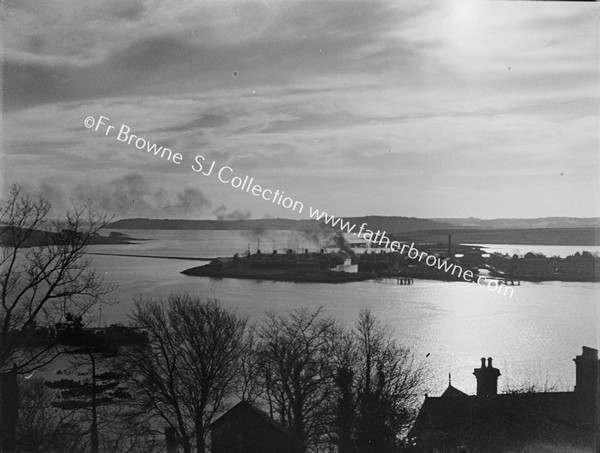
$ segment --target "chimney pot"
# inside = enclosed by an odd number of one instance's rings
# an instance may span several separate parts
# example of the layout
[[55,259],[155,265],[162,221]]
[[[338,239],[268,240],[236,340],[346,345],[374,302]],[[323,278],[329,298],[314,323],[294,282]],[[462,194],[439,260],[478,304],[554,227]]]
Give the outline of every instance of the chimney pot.
[[598,388],[600,388],[600,360],[598,360],[598,350],[584,346],[581,354],[574,359],[576,367],[576,381],[574,390],[576,394],[580,395],[589,401],[595,401],[598,394]]
[[500,376],[500,371],[492,366],[492,358],[488,358],[488,364],[486,367],[486,359],[481,357],[481,368],[475,369],[474,374],[477,380],[477,396],[489,397],[497,395],[497,384],[498,376]]

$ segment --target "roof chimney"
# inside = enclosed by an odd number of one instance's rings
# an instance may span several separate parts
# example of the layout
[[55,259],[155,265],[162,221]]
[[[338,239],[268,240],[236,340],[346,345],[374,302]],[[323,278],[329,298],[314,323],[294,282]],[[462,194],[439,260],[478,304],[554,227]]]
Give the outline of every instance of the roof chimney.
[[488,363],[486,368],[485,358],[481,358],[481,368],[474,369],[474,374],[477,380],[477,396],[489,397],[497,395],[497,380],[500,375],[500,371],[492,366],[492,358],[488,358]]
[[576,382],[574,392],[589,399],[594,400],[596,396],[597,388],[599,381],[599,369],[600,363],[598,359],[598,350],[584,346],[581,354],[574,359],[576,366]]

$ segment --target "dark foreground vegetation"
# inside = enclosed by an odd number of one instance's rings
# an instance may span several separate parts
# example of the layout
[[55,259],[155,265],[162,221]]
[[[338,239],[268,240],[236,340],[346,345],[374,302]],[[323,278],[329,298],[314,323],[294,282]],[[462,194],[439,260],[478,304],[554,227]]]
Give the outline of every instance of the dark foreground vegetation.
[[201,300],[175,294],[167,300],[138,300],[133,316],[135,330],[122,329],[132,334],[109,338],[109,330],[85,329],[79,318],[71,316],[56,328],[56,343],[71,359],[55,378],[44,381],[34,378],[19,382],[19,406],[14,451],[25,452],[157,452],[165,450],[164,430],[167,426],[184,453],[210,451],[210,424],[238,401],[245,401],[262,410],[289,431],[303,451],[382,453],[400,451],[404,445],[404,437],[415,417],[424,372],[408,350],[399,345],[389,330],[368,311],[361,312],[354,327],[345,327],[319,310],[299,310],[284,314],[268,314],[258,323],[249,326],[247,319],[223,307],[215,300]]

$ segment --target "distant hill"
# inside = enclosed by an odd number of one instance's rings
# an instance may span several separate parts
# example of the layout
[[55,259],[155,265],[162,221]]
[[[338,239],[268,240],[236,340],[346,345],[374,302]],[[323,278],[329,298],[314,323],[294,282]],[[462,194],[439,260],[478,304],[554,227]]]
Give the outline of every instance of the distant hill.
[[0,246],[13,247],[15,237],[22,238],[26,237],[23,242],[19,242],[19,247],[37,247],[51,244],[54,245],[62,245],[70,243],[78,243],[77,239],[84,237],[88,245],[121,244],[130,244],[134,241],[139,241],[144,239],[131,238],[127,235],[114,232],[107,236],[96,234],[88,237],[84,232],[77,233],[77,232],[65,229],[61,232],[38,230],[31,230],[27,231],[17,227],[0,226]]
[[426,230],[432,230],[454,228],[453,224],[446,222],[419,218],[409,217],[387,216],[365,216],[361,217],[352,217],[344,218],[344,220],[356,225],[356,232],[362,223],[367,223],[367,228],[373,231],[400,232],[404,232]]
[[488,220],[470,217],[471,218],[436,218],[431,220],[452,224],[454,227],[473,228],[498,229],[518,229],[541,228],[594,228],[600,226],[600,218],[596,217],[592,218],[556,217],[549,217],[526,219],[510,218],[488,219]]
[[[304,231],[323,227],[323,223],[315,220],[269,219],[223,220],[198,220],[133,218],[115,221],[106,227],[112,229],[153,229],[176,230],[254,230],[258,229],[271,230],[289,230]],[[344,218],[344,220],[356,225],[356,232],[362,223],[368,223],[366,228],[373,230],[401,232],[408,231],[442,229],[454,228],[451,224],[447,223],[418,218],[406,217],[366,216]]]
[[113,229],[152,229],[175,230],[286,230],[293,230],[302,231],[320,228],[319,223],[315,220],[272,219],[223,220],[198,220],[134,218],[120,220],[110,223],[106,228]]
[[527,229],[496,229],[490,230],[468,229],[456,229],[407,232],[397,232],[393,234],[394,239],[408,241],[417,241],[446,244],[448,240],[448,234],[452,234],[452,243],[457,244],[513,244],[558,245],[574,245],[591,246],[598,245],[597,240],[600,235],[600,229],[590,228],[531,228]]
[[[584,219],[580,218],[553,217],[534,219],[503,219],[485,220],[473,218],[463,219],[426,219],[410,217],[384,216],[365,216],[361,217],[348,217],[343,219],[357,226],[354,231],[358,231],[361,224],[366,223],[366,229],[384,231],[395,234],[400,239],[420,240],[430,242],[446,242],[448,233],[452,233],[454,243],[504,243],[566,245],[594,245],[600,234],[599,219],[595,218]],[[317,231],[327,230],[323,223],[315,220],[270,219],[222,220],[195,220],[134,218],[115,221],[106,227],[119,230],[134,229],[196,230],[244,230],[263,231],[270,230]],[[565,225],[559,227],[552,225]]]

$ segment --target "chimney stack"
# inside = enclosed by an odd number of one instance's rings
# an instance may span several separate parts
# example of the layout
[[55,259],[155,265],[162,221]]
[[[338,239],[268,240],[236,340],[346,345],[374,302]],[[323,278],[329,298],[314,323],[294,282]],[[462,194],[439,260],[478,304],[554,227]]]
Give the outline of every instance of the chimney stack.
[[598,382],[599,384],[599,369],[598,350],[589,347],[583,346],[582,354],[573,359],[576,365],[576,382],[574,391],[577,394],[588,397],[592,400],[596,397]]
[[477,380],[477,396],[489,397],[497,395],[497,380],[500,375],[500,371],[492,366],[492,358],[488,358],[487,365],[486,364],[485,358],[481,358],[481,368],[474,369],[474,374]]

